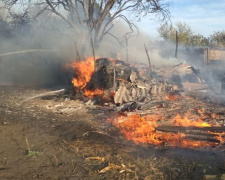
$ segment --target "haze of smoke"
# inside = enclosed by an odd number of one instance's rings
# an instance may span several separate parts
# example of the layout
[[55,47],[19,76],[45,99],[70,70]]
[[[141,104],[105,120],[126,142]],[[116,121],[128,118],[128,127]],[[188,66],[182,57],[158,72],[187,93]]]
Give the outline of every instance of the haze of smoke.
[[[58,18],[54,17],[48,17],[45,13],[39,17],[39,19],[32,24],[30,24],[30,32],[20,28],[12,34],[8,34],[7,27],[5,27],[5,31],[1,32],[0,37],[5,40],[0,42],[0,52],[1,54],[30,49],[39,49],[52,51],[51,53],[43,52],[36,52],[21,54],[17,54],[8,56],[0,57],[0,82],[25,83],[40,86],[46,85],[51,86],[65,82],[65,79],[62,67],[65,63],[73,60],[77,60],[75,42],[76,42],[79,53],[82,55],[81,42],[78,41],[76,35],[70,31],[67,24]],[[159,66],[171,66],[176,65],[182,62],[190,62],[197,65],[199,64],[192,60],[200,57],[194,56],[192,57],[188,56],[184,53],[178,51],[178,60],[174,58],[175,48],[175,43],[167,42],[160,43],[153,38],[145,34],[139,29],[139,34],[137,37],[137,32],[134,27],[134,32],[128,40],[128,62],[132,62],[148,64],[146,53],[144,47],[144,43],[147,46],[152,65]],[[121,59],[126,61],[126,50],[124,34],[130,31],[129,27],[124,23],[120,21],[116,21],[114,27],[111,32],[114,36],[118,37],[118,41],[110,35],[106,35],[99,48],[96,52],[96,56],[110,58]],[[92,50],[90,46],[90,42],[86,42],[87,46],[86,56],[92,56]]]
[[[160,53],[156,42],[157,42],[154,38],[149,36],[145,34],[139,28],[139,35],[137,31],[134,31],[132,35],[129,37],[128,42],[128,62],[143,63],[148,65],[148,61],[144,46],[144,44],[146,44],[152,64],[152,65],[161,66],[166,66],[175,65],[181,62],[183,62],[172,57],[168,58],[168,57],[164,58],[160,56]],[[112,30],[112,34],[113,34],[121,40],[122,44],[118,43],[116,39],[113,38],[108,35],[103,42],[98,53],[100,56],[116,58],[119,58],[125,61],[127,60],[126,53],[125,37],[123,36],[128,32],[130,32],[130,30],[127,26],[127,25],[121,22],[115,22],[115,29]]]

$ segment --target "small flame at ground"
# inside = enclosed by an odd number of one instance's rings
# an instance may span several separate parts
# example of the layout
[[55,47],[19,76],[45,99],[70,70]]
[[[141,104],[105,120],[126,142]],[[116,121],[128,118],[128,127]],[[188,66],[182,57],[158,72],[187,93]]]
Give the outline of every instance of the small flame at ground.
[[130,139],[136,143],[146,143],[158,145],[163,143],[161,140],[156,137],[154,131],[155,131],[155,127],[157,127],[157,122],[156,124],[157,118],[154,116],[145,116],[141,117],[138,115],[133,115],[131,116],[125,117],[127,116],[121,116],[114,119],[113,122],[114,125],[121,130],[121,131],[129,141]]
[[220,140],[220,142],[222,145],[225,141],[225,132],[221,133],[212,132],[208,131],[209,134],[211,134],[215,135],[215,140],[216,138],[219,142]]
[[[144,116],[134,115],[130,115],[132,116],[120,116],[113,119],[111,121],[121,132],[128,140],[132,140],[135,144],[141,143],[145,143],[149,144],[158,145],[166,144],[170,146],[177,146],[186,148],[189,147],[195,148],[198,147],[214,147],[219,145],[219,143],[213,142],[201,141],[197,141],[191,140],[186,138],[186,134],[180,133],[168,133],[156,132],[157,122],[160,118],[152,115]],[[189,126],[206,127],[210,127],[211,125],[200,121],[195,123],[196,122],[191,121],[186,118],[182,118],[178,115],[174,121],[179,126],[184,126],[182,125],[188,126],[187,123],[188,121],[189,125]],[[217,135],[219,141],[223,143],[222,135]],[[182,121],[187,121],[184,123],[180,122]]]
[[197,120],[193,121],[187,118],[187,116],[186,116],[183,118],[182,119],[180,115],[178,115],[174,118],[176,119],[172,122],[173,125],[182,126],[188,127],[188,126],[203,127],[211,127],[211,125],[205,122],[203,122],[199,117]]
[[85,96],[92,98],[94,95],[102,95],[103,93],[103,89],[96,89],[92,91],[90,90],[84,90]]

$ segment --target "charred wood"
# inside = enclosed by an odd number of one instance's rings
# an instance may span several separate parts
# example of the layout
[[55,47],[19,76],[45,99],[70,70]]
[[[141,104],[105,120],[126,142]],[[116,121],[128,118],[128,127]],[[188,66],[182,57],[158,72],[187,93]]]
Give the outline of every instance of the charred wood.
[[161,106],[166,107],[166,102],[164,101],[151,101],[147,103],[142,105],[141,108],[142,110],[146,110],[150,109],[154,107],[156,107],[160,105],[163,105]]
[[132,103],[127,103],[120,106],[115,109],[118,111],[125,112],[126,111],[130,112],[141,108],[141,105],[139,103],[135,102],[130,102]]
[[185,133],[198,132],[205,133],[209,131],[210,132],[217,133],[221,133],[225,132],[225,127],[188,127],[172,126],[160,126],[162,127],[157,127],[156,129],[157,131],[168,132],[174,132]]

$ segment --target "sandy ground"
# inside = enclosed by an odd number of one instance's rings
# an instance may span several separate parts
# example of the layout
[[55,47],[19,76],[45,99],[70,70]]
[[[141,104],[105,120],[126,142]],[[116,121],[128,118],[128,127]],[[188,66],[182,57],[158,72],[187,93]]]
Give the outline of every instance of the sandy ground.
[[45,89],[39,90],[18,87],[6,86],[0,86],[0,179],[153,179],[157,180],[162,179],[190,179],[195,180],[203,179],[204,175],[208,174],[212,174],[220,176],[225,172],[225,153],[223,149],[186,149],[162,146],[142,145],[137,145],[125,139],[115,127],[111,126],[106,123],[106,118],[113,115],[109,112],[105,112],[100,109],[92,110],[82,102],[77,100],[67,100],[58,98],[48,99],[35,99],[22,103],[25,99],[49,90]]

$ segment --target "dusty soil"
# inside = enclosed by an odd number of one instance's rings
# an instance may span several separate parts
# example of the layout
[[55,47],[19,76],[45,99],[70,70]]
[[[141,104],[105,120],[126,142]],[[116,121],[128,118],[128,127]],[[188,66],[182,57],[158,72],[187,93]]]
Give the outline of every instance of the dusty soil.
[[49,90],[47,89],[37,90],[19,87],[5,86],[0,86],[0,179],[153,179],[157,180],[162,179],[190,179],[195,180],[203,179],[205,174],[214,174],[220,176],[225,172],[225,153],[223,148],[214,148],[184,149],[175,147],[144,145],[143,144],[137,145],[125,139],[116,128],[106,123],[106,118],[112,116],[112,112],[102,110],[87,106],[83,102],[76,100],[73,101],[55,97],[52,99],[35,99],[24,102],[25,99]]

